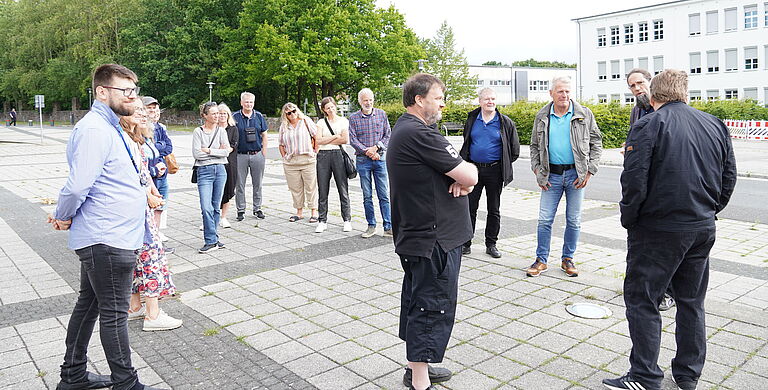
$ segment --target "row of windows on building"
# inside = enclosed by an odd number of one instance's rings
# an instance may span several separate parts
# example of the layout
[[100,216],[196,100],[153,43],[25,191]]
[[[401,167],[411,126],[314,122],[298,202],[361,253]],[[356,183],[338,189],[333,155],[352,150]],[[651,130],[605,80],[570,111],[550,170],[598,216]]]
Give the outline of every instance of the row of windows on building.
[[[634,43],[636,37],[638,42],[647,42],[651,36],[655,40],[662,40],[664,36],[664,19],[652,20],[652,35],[649,35],[649,21],[637,22],[637,35],[635,31],[635,23],[629,23],[622,26],[613,26],[597,29],[597,47],[603,47],[608,46],[608,38],[610,38],[610,45],[615,46],[622,43],[627,44]],[[743,25],[745,30],[759,28],[758,4],[743,6],[744,21]],[[724,21],[724,32],[736,31],[738,28],[737,7],[723,9]],[[719,32],[719,10],[706,11],[706,34],[714,34]],[[689,36],[701,35],[701,13],[689,14]],[[764,9],[763,26],[768,28],[768,1],[762,5]]]
[[[689,90],[689,101],[702,101],[705,97],[707,101],[711,101],[720,100],[722,96],[726,100],[735,100],[740,98],[739,93],[739,89],[736,88],[724,89],[722,95],[718,89],[705,90],[703,95],[701,90]],[[605,104],[611,102],[622,102],[622,94],[613,94],[609,95],[603,94],[598,94],[598,103]],[[758,100],[758,87],[752,87],[750,88],[743,88],[743,93],[742,98],[747,99]],[[623,93],[623,100],[624,104],[634,104],[636,98],[630,93]],[[768,86],[764,89],[764,93],[768,101]]]
[[[649,25],[647,21],[637,22],[637,39],[640,43],[649,41]],[[635,42],[635,33],[634,24],[631,23],[623,25],[623,40],[624,44],[630,44]],[[653,40],[662,40],[664,37],[664,23],[662,19],[652,21],[653,31]],[[610,38],[610,45],[613,46],[621,44],[621,33],[620,26],[609,26]],[[603,47],[607,46],[606,28],[597,28],[598,47]]]
[[[752,4],[743,6],[743,30],[755,29],[759,27],[760,18],[758,16],[758,4]],[[737,7],[723,9],[724,19],[724,32],[738,31],[738,11]],[[719,9],[705,12],[706,28],[706,34],[714,34],[720,32],[719,17]],[[701,35],[702,31],[701,24],[701,13],[689,14],[689,35],[694,36]],[[763,4],[763,27],[768,27],[768,2]]]
[[[549,91],[549,80],[529,80],[529,91]],[[488,80],[490,86],[511,86],[511,80]],[[485,80],[477,80],[477,86],[485,86]]]
[[[689,74],[702,74],[705,68],[707,73],[715,73],[720,71],[720,50],[711,50],[705,52],[706,58],[706,69],[702,64],[702,52],[693,52],[689,53]],[[614,60],[610,61],[610,79],[615,80],[622,79],[635,65],[634,59],[630,58],[623,60],[623,74],[621,71],[621,60]],[[743,47],[743,70],[755,70],[759,68],[758,51],[758,46]],[[664,56],[652,56],[653,68],[649,67],[649,57],[638,57],[636,67],[648,70],[656,75],[664,69]],[[738,50],[736,47],[722,50],[725,59],[724,64],[724,71],[731,72],[739,70]],[[597,62],[598,81],[608,80],[607,67],[608,63],[604,61]],[[765,53],[765,58],[768,58],[768,44],[763,47]]]

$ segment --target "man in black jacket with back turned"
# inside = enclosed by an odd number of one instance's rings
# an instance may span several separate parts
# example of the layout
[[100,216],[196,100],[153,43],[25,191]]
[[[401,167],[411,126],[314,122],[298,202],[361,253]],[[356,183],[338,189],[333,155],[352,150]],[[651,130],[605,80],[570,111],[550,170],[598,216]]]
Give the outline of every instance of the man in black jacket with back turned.
[[[469,195],[469,205],[473,231],[476,224],[477,211],[483,188],[486,188],[487,208],[487,219],[485,233],[486,253],[495,258],[500,258],[501,254],[496,247],[500,226],[500,199],[503,188],[513,180],[513,171],[512,164],[519,156],[520,146],[518,136],[514,122],[508,117],[500,113],[496,107],[496,93],[490,88],[485,88],[479,91],[479,98],[480,107],[470,112],[464,128],[464,141],[459,155],[466,161],[471,162],[477,166],[479,174],[478,182],[474,189]],[[471,254],[471,239],[464,244],[462,254]]]
[[627,249],[627,267],[624,285],[624,298],[632,346],[629,373],[619,378],[602,380],[605,386],[612,390],[633,389],[659,390],[664,374],[657,364],[661,338],[661,321],[658,305],[670,283],[677,304],[675,337],[678,350],[671,364],[673,378],[681,390],[695,390],[705,361],[707,332],[705,326],[704,300],[709,277],[709,254],[715,240],[715,215],[727,205],[736,183],[735,159],[728,129],[718,118],[687,106],[687,75],[683,71],[665,70],[652,79],[650,87],[651,101],[655,112],[642,118],[635,123],[626,142],[624,168],[621,179],[623,197],[620,203],[621,223],[628,230]]

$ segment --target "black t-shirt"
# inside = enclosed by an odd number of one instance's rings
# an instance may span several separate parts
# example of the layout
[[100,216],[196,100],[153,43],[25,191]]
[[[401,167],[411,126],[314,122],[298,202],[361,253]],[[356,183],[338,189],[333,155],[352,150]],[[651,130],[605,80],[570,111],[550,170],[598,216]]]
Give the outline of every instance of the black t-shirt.
[[467,196],[455,197],[447,191],[454,180],[444,174],[455,168],[463,161],[458,152],[437,130],[436,125],[428,126],[414,115],[406,113],[399,118],[392,132],[387,153],[387,166],[389,177],[392,206],[392,218],[395,249],[397,254],[425,257],[430,257],[436,241],[444,251],[451,250],[470,240],[473,234],[470,220]]

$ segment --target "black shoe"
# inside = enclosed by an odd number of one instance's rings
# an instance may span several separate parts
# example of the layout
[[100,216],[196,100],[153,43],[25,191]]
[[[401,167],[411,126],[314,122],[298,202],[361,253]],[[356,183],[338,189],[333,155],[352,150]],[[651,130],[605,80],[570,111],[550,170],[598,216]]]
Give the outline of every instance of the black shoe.
[[686,380],[677,381],[673,376],[673,381],[676,383],[677,387],[681,390],[696,390],[697,388],[697,381],[684,381]]
[[158,388],[145,385],[137,381],[133,387],[129,390],[166,390],[164,389]]
[[265,216],[262,210],[258,210],[253,212],[254,216],[255,216],[259,219],[265,219]]
[[216,246],[220,249],[225,248],[225,244],[219,241],[216,244]]
[[199,253],[204,254],[214,250],[218,249],[218,248],[217,244],[213,243],[215,244],[206,244],[201,248],[198,251]]
[[471,246],[463,246],[461,251],[462,255],[467,255],[471,254]]
[[113,384],[109,375],[101,375],[95,374],[91,372],[86,372],[86,382],[70,383],[60,382],[57,386],[57,390],[76,390],[97,389],[110,387]]
[[660,304],[659,305],[659,310],[662,311],[666,311],[670,309],[676,305],[675,301],[673,297],[666,293],[665,293],[663,298]]
[[[452,372],[446,368],[436,367],[429,365],[428,370],[429,378],[432,383],[436,383],[443,382],[449,380],[452,376]],[[403,378],[403,385],[407,387],[412,388],[412,371],[409,367],[405,367],[405,372]]]
[[488,254],[492,257],[495,258],[501,258],[502,256],[500,252],[496,247],[497,246],[493,245],[487,247],[486,252]]
[[645,385],[640,382],[634,378],[629,374],[627,374],[621,377],[613,379],[603,379],[602,382],[605,387],[612,390],[637,390],[641,389],[648,390],[658,390],[656,389]]
[[238,211],[236,220],[239,221],[243,221],[244,219],[244,212]]

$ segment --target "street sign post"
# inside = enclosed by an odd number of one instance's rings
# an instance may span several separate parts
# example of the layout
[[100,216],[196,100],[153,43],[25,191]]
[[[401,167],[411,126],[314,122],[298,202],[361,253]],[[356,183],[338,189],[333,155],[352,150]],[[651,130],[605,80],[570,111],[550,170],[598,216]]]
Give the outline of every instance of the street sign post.
[[41,146],[43,143],[43,127],[42,114],[42,110],[45,106],[44,99],[44,95],[35,95],[35,108],[39,109],[40,131],[40,136]]

